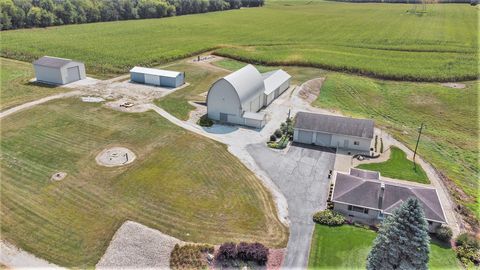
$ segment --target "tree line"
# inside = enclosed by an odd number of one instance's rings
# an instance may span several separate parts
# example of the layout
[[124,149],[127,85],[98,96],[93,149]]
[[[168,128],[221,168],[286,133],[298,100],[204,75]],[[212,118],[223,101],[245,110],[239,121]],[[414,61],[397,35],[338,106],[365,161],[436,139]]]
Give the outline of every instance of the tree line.
[[56,25],[78,24],[96,22],[165,17],[225,10],[232,9],[237,9],[241,7],[256,7],[263,6],[265,0],[0,0],[0,28],[4,30],[37,27],[44,27]]

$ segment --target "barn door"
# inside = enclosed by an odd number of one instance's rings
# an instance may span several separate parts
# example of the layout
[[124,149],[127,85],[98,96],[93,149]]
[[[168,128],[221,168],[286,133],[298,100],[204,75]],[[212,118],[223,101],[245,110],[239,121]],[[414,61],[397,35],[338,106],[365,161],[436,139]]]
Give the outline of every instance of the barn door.
[[73,67],[67,68],[67,83],[68,83],[80,80],[80,72],[78,66]]

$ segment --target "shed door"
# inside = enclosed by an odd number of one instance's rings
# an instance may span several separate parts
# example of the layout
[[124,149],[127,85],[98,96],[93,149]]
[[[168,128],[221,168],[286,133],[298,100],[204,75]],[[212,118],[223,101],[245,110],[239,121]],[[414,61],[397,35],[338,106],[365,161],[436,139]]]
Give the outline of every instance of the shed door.
[[321,133],[317,133],[316,136],[316,140],[315,144],[320,146],[324,146],[329,147],[331,145],[331,141],[332,135],[330,134]]
[[298,142],[307,144],[311,144],[313,139],[313,132],[307,131],[303,131],[299,130],[298,135]]
[[73,67],[67,68],[67,83],[68,83],[80,80],[80,72],[78,66]]
[[144,75],[145,77],[145,84],[158,85],[160,85],[160,77],[155,75],[146,74]]

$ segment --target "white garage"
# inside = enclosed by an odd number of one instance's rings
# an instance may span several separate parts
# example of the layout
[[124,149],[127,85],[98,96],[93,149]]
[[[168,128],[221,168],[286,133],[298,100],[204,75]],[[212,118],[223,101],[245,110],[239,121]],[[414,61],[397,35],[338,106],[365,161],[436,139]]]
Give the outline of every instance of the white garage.
[[290,87],[290,82],[291,76],[284,71],[280,69],[281,70],[277,70],[262,74],[264,81],[265,88],[264,95],[265,93],[264,105],[267,106],[282,94],[286,90]]
[[75,61],[68,59],[46,56],[45,56],[33,62],[35,73],[37,83],[38,82],[57,85],[62,85],[70,83],[76,81],[81,80],[86,78],[85,67],[83,63]]
[[355,150],[361,152],[369,152],[374,134],[374,121],[366,119],[359,119],[321,114],[302,112],[298,112],[295,118],[294,131],[294,141],[299,143],[308,144],[312,144],[320,146],[346,149],[351,150]]
[[139,83],[157,86],[175,88],[180,86],[184,84],[185,76],[184,72],[157,69],[140,67],[135,67],[130,70],[131,81]]

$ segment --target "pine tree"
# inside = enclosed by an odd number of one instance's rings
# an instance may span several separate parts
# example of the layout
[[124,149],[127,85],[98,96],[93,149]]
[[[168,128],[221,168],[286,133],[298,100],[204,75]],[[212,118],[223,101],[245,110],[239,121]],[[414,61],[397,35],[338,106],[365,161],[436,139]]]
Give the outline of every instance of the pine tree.
[[410,198],[394,211],[392,215],[387,217],[384,221],[374,242],[374,245],[367,258],[367,269],[371,270],[388,269],[427,269],[429,257],[429,245],[430,239],[428,235],[428,227],[422,207],[416,198]]

